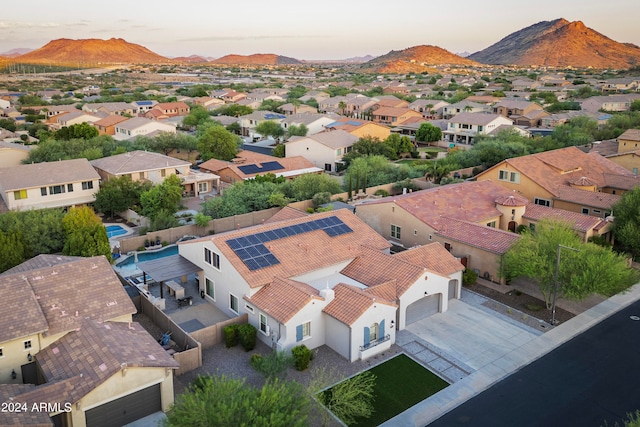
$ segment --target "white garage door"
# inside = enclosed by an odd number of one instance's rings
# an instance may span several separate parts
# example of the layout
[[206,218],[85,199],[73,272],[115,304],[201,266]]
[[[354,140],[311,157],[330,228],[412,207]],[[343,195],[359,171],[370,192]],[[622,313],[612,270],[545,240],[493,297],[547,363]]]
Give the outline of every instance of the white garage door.
[[406,323],[407,325],[439,312],[441,294],[433,294],[425,297],[408,306],[406,312]]

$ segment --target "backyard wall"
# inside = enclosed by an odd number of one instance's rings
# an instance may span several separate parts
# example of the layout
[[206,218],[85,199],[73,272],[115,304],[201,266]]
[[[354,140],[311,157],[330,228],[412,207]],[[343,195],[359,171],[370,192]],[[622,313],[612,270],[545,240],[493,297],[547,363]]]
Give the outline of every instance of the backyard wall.
[[191,332],[191,336],[200,343],[203,349],[207,349],[212,347],[217,344],[224,342],[224,335],[223,330],[227,325],[234,324],[244,324],[248,323],[248,316],[245,312],[245,314],[211,326]]

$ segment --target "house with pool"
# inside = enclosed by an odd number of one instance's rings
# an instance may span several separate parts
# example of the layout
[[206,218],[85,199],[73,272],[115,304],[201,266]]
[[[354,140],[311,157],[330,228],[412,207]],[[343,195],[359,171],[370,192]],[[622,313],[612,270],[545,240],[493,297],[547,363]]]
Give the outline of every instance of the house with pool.
[[448,299],[459,298],[463,265],[438,243],[413,248],[398,254],[391,254],[389,242],[347,209],[307,215],[284,216],[282,221],[271,220],[265,224],[178,243],[179,254],[200,268],[199,279],[201,293],[206,300],[231,317],[247,314],[249,323],[257,328],[259,340],[276,349],[288,351],[294,346],[303,344],[312,349],[326,344],[350,361],[365,359],[388,349],[395,341],[395,332],[431,313],[446,311]]

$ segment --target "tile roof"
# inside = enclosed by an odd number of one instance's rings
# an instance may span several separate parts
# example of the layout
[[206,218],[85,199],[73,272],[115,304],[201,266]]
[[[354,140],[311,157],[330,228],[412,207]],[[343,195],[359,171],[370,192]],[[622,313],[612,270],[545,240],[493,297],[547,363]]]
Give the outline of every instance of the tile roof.
[[[624,176],[632,176],[631,172],[595,153],[587,154],[574,146],[555,150],[504,160],[508,164],[555,196],[558,196],[559,188],[565,186],[570,182],[583,177],[587,178],[601,188],[607,186],[603,174],[616,174]],[[500,163],[492,168],[500,168],[504,163]]]
[[290,207],[286,206],[270,218],[265,221],[264,224],[269,224],[277,222],[306,217],[310,215],[309,214]]
[[513,196],[518,197],[516,193],[490,181],[470,181],[455,184],[451,184],[414,192],[403,195],[386,197],[378,200],[364,203],[358,206],[365,206],[369,204],[394,203],[399,207],[403,209],[434,229],[438,230],[443,217],[447,217],[472,222],[481,222],[501,215],[497,209],[495,200],[501,197]]
[[605,173],[604,178],[606,187],[618,189],[630,190],[635,187],[640,185],[640,176],[638,175],[627,176],[625,175],[609,174]]
[[[46,382],[70,382],[75,383],[73,387],[68,387],[63,383],[54,387],[64,389],[54,391],[58,394],[48,395],[49,398],[75,403],[106,380],[124,368],[153,367],[176,369],[179,365],[139,323],[106,322],[102,323],[88,319],[82,321],[78,329],[65,335],[35,355],[36,359]],[[42,396],[43,402],[47,400],[47,396]],[[82,377],[82,381],[76,380]]]
[[48,329],[48,324],[34,292],[27,282],[19,274],[17,275],[0,277],[0,291],[3,296],[0,302],[0,343],[9,341],[23,337],[44,332]]
[[[283,167],[276,170],[267,171],[278,176],[286,176],[288,177],[323,171],[313,165],[313,163],[302,156],[293,156],[295,157],[275,158],[273,161],[278,163]],[[236,175],[243,179],[249,179],[259,175],[264,175],[266,172],[246,173],[241,170],[246,166],[254,165],[261,169],[263,162],[244,162],[246,163],[237,164],[231,163],[226,165],[223,169],[229,169]],[[213,172],[222,172],[221,170]]]
[[606,221],[597,217],[574,212],[557,209],[535,204],[530,204],[526,206],[526,211],[523,217],[534,221],[538,221],[545,218],[550,218],[564,221],[572,224],[574,229],[578,231],[585,232],[589,230],[594,229]]
[[[268,284],[276,277],[291,277],[354,259],[360,254],[363,245],[381,250],[390,248],[389,242],[349,211],[344,209],[335,211],[319,213],[305,217],[218,234],[206,238],[211,240],[252,288],[258,287]],[[266,246],[270,251],[280,262],[271,266],[251,271],[227,244],[227,240],[250,235],[287,226],[299,224],[335,215],[354,231],[330,238],[323,230],[316,230],[268,242]],[[181,244],[199,244],[203,239],[185,242]]]
[[[0,411],[0,426],[17,426],[40,427],[53,427],[54,424],[47,412],[33,411],[29,410],[25,412],[11,411]],[[4,403],[13,402],[23,403],[23,400],[17,400],[14,398],[33,389],[37,386],[30,384],[0,384],[0,402]]]
[[342,283],[340,283],[334,287],[335,297],[324,309],[323,312],[333,317],[339,321],[347,325],[351,325],[357,321],[370,307],[376,303],[386,304],[394,307],[397,305],[379,298],[372,294],[361,290],[353,286]]
[[558,188],[558,194],[553,200],[558,200],[565,201],[584,206],[605,209],[611,209],[612,206],[620,200],[621,196],[602,192],[582,190],[568,186],[564,186]]
[[416,247],[394,254],[394,257],[413,264],[417,265],[445,276],[455,273],[464,269],[464,267],[458,259],[451,255],[440,243],[435,242],[430,244]]
[[618,137],[618,140],[623,140],[640,141],[640,129],[629,129],[624,132]]
[[127,174],[131,173],[161,169],[171,167],[188,167],[192,164],[186,161],[163,155],[159,153],[138,150],[121,154],[96,159],[91,161],[91,165],[113,175]]
[[491,114],[480,112],[462,112],[449,119],[449,123],[455,123],[477,125],[487,125],[498,119],[502,119],[511,120],[509,119],[497,114]]
[[333,149],[345,147],[349,147],[359,139],[359,138],[342,129],[332,129],[304,137],[292,139],[294,141],[307,138]]
[[7,191],[70,183],[80,181],[89,181],[101,179],[99,175],[91,165],[88,160],[84,158],[79,159],[65,160],[54,162],[47,162],[21,165],[12,167],[0,168],[0,187],[3,191]]
[[518,234],[470,222],[449,218],[445,218],[440,229],[435,233],[438,235],[448,239],[457,241],[464,244],[482,249],[497,254],[504,254],[517,240],[520,236]]
[[287,323],[290,319],[310,302],[315,299],[323,300],[319,295],[319,291],[311,286],[294,280],[281,278],[275,278],[272,282],[261,288],[257,293],[250,297],[245,296],[244,299],[254,305],[261,311],[283,324]]
[[105,127],[112,126],[125,121],[129,119],[128,117],[117,115],[110,115],[93,123],[96,126],[101,126]]
[[406,114],[420,114],[413,110],[406,108],[383,106],[373,111],[373,116],[382,116],[399,117]]
[[52,266],[69,262],[77,261],[83,259],[82,257],[57,255],[40,254],[0,274],[0,276],[7,275],[15,273],[28,271],[39,268]]
[[[85,258],[75,261],[13,274],[0,276],[0,286],[6,286],[16,292],[20,290],[25,298],[20,304],[27,304],[27,288],[35,300],[30,302],[28,309],[35,314],[39,309],[46,321],[46,330],[49,335],[76,329],[84,317],[104,321],[136,313],[136,309],[106,258],[102,256]],[[17,303],[7,306],[0,312],[5,313],[0,319],[0,334],[12,328],[11,323],[18,323],[16,316],[21,319],[25,318],[24,312],[17,313],[14,308]],[[41,327],[40,322],[36,329]],[[2,301],[3,305],[9,303]]]

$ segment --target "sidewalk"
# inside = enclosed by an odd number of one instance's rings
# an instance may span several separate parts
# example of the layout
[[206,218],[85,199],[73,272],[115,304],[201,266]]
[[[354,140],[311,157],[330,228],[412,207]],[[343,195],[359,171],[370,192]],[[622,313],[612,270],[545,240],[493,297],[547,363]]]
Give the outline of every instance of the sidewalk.
[[382,424],[386,427],[407,426],[425,426],[493,385],[524,366],[534,361],[613,314],[640,299],[640,284],[636,284],[628,292],[616,295],[588,309],[570,320],[524,344],[453,384],[443,390],[395,417]]

